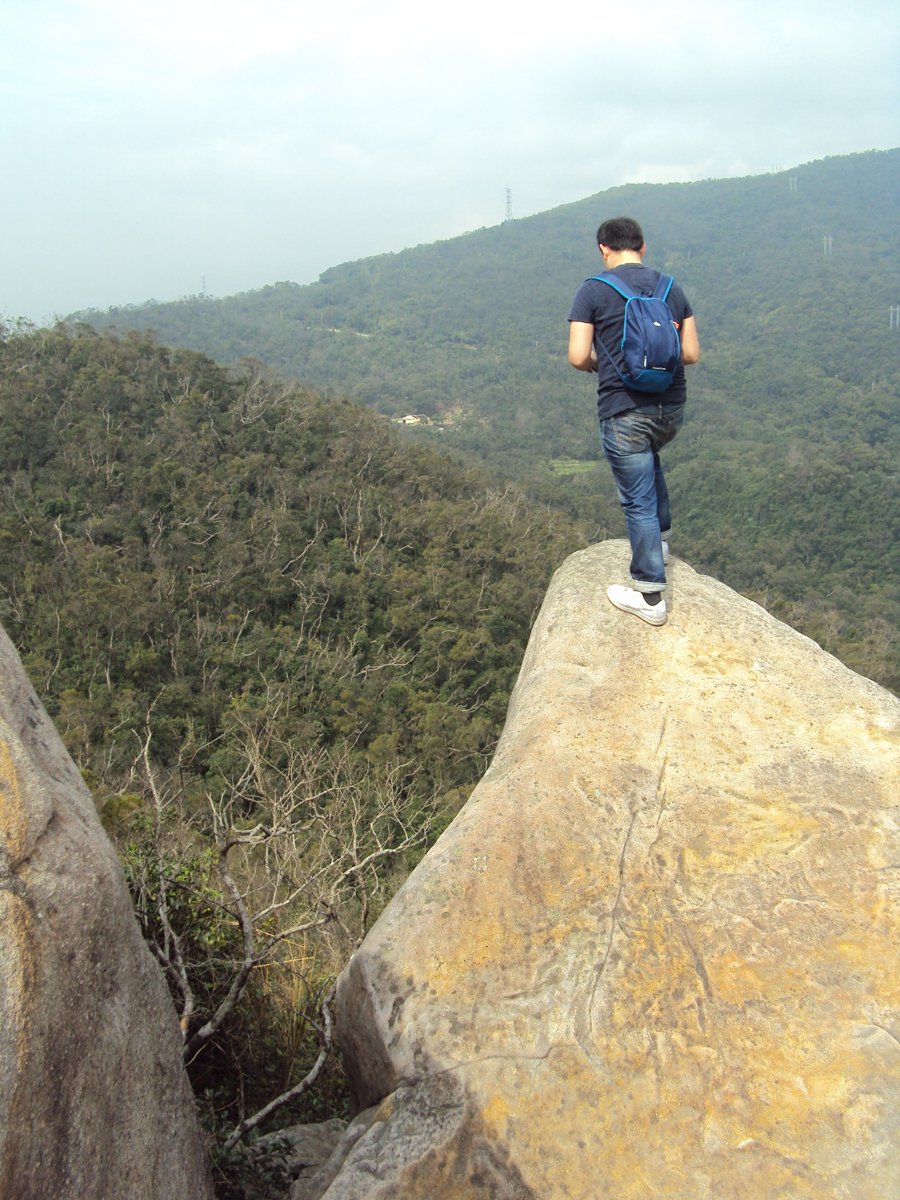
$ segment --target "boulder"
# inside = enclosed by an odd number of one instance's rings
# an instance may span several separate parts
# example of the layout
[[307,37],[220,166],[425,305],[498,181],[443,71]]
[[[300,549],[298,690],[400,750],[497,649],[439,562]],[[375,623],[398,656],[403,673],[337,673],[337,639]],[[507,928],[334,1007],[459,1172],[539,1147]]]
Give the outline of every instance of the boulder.
[[494,761],[466,806],[389,905],[339,979],[336,1030],[361,1110],[328,1168],[296,1195],[307,1200],[650,1200],[826,1200],[881,1200],[900,1193],[900,1024],[898,1020],[898,701],[738,594],[680,561],[672,563],[669,622],[655,629],[609,605],[604,588],[627,577],[628,544],[610,541],[571,556],[555,575],[532,634]]
[[271,1163],[274,1157],[279,1159],[286,1174],[292,1179],[304,1180],[313,1177],[323,1165],[329,1161],[347,1129],[347,1122],[337,1117],[323,1122],[288,1126],[257,1138],[248,1148],[248,1157],[255,1163]]
[[177,1019],[161,973],[142,939],[117,857],[97,818],[91,796],[40,703],[6,634],[0,629],[0,1197],[9,1200],[199,1200],[212,1196],[207,1176],[206,1157],[183,1064]]

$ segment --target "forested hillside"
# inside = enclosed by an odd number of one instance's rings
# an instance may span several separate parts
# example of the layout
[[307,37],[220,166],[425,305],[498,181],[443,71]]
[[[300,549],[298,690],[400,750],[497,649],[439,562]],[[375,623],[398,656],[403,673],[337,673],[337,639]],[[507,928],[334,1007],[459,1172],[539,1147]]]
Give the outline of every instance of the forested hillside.
[[623,532],[608,471],[598,466],[591,382],[569,370],[565,358],[566,314],[578,282],[601,267],[592,236],[601,217],[627,212],[641,219],[648,237],[650,262],[677,275],[695,306],[704,360],[690,372],[689,424],[668,453],[679,554],[769,607],[860,671],[893,688],[900,686],[900,563],[896,467],[900,442],[900,323],[890,317],[900,304],[893,265],[900,255],[895,199],[900,192],[900,150],[828,159],[767,176],[687,184],[622,186],[553,211],[441,243],[336,267],[307,288],[284,283],[222,301],[206,298],[80,315],[96,324],[156,329],[165,342],[198,348],[227,363],[249,353],[331,395],[347,394],[389,414],[426,413],[437,423],[409,434],[478,460],[587,522],[597,536]]
[[194,768],[207,777],[229,761],[228,718],[259,705],[278,687],[291,690],[289,723],[311,745],[350,737],[359,755],[373,765],[413,760],[417,777],[452,800],[478,779],[497,736],[533,614],[556,562],[582,541],[569,522],[425,448],[406,445],[385,419],[347,402],[327,402],[248,363],[237,378],[195,352],[165,350],[145,335],[111,336],[58,330],[10,337],[2,346],[0,472],[3,500],[2,620],[25,654],[26,666],[85,768],[124,769],[133,757],[133,735],[152,714],[157,749],[167,760],[191,740]]
[[299,1085],[313,1068],[318,1081],[292,1102],[294,1117],[334,1116],[344,1104],[338,1068],[329,1060],[322,1004],[331,981],[368,923],[482,775],[501,727],[532,619],[553,568],[584,540],[570,520],[425,448],[406,444],[384,417],[344,401],[326,401],[249,363],[233,375],[195,351],[168,351],[144,333],[124,336],[61,329],[9,334],[0,341],[0,618],[18,647],[32,680],[90,786],[124,863],[145,935],[165,970],[184,1029],[186,1062],[219,1146],[222,1196],[241,1195],[238,1135],[257,1107]]

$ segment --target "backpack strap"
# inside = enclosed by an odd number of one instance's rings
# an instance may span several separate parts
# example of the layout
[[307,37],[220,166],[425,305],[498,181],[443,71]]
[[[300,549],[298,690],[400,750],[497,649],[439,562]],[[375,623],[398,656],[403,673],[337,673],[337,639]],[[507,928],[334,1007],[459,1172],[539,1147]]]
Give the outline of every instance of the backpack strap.
[[603,273],[590,277],[606,284],[619,294],[626,301],[639,295],[625,283],[614,276],[610,273]]
[[653,296],[667,302],[667,298],[674,282],[672,277],[661,275],[655,290]]
[[596,339],[616,373],[626,387],[628,386],[622,373],[615,361],[612,355],[603,341],[598,334]]
[[[604,283],[608,285],[627,301],[640,295],[625,283],[614,276],[609,272],[589,277]],[[674,281],[672,277],[660,275],[652,297],[666,301]]]

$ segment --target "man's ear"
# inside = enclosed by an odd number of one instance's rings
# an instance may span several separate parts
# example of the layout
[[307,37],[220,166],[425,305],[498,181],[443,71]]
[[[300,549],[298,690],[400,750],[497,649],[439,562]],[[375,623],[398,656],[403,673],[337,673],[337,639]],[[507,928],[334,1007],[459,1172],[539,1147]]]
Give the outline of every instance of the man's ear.
[[643,258],[647,251],[647,246],[644,242],[638,252],[641,258]]

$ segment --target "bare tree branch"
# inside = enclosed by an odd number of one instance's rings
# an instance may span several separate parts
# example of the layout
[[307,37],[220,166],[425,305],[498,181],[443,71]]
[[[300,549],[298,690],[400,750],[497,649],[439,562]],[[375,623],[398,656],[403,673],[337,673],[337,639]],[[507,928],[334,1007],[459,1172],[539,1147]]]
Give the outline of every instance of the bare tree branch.
[[[261,707],[236,708],[229,735],[234,773],[219,795],[208,793],[206,834],[201,833],[202,815],[195,809],[187,816],[173,780],[166,790],[152,761],[149,727],[135,762],[153,802],[152,883],[140,885],[141,903],[153,912],[145,924],[160,931],[153,951],[172,982],[183,1035],[185,1060],[192,1063],[240,1006],[255,971],[264,966],[280,972],[290,969],[288,946],[298,938],[315,937],[312,952],[319,973],[333,978],[339,964],[360,942],[388,878],[383,866],[425,840],[436,798],[409,800],[410,781],[416,777],[411,763],[398,763],[374,773],[350,743],[337,752],[305,747],[281,733],[290,701],[284,686],[272,684]],[[319,1053],[304,1079],[249,1117],[242,1116],[225,1145],[227,1150],[279,1108],[311,1087],[321,1072],[331,1046],[330,992],[322,1007]],[[195,937],[176,927],[173,912],[190,915],[201,904],[215,912],[214,938],[199,935],[200,959],[187,961],[187,945],[196,956]],[[193,889],[171,865],[183,861],[199,862],[200,837],[212,853],[212,877]],[[173,908],[169,898],[177,886],[195,897],[193,906]],[[215,972],[215,997],[201,1003]]]
[[332,986],[322,1004],[323,1023],[319,1030],[320,1040],[320,1050],[314,1065],[301,1081],[275,1098],[250,1117],[243,1120],[238,1124],[223,1144],[225,1151],[230,1150],[249,1132],[286,1104],[297,1098],[310,1088],[318,1076],[330,1052],[333,1038],[333,1022],[330,1006],[335,994],[336,984]]
[[159,960],[172,978],[182,997],[179,1025],[183,1040],[187,1034],[195,1003],[180,939],[170,920],[166,876],[162,848],[162,834],[164,802],[157,785],[149,755],[152,734],[148,726],[141,751],[147,783],[150,789],[154,805],[154,835],[158,889],[157,912],[163,932],[163,946],[155,945],[154,949]]

